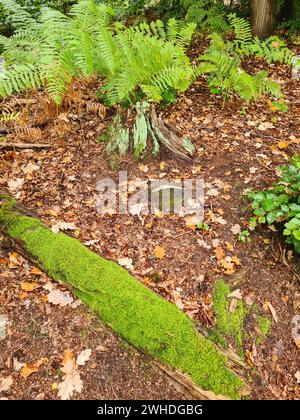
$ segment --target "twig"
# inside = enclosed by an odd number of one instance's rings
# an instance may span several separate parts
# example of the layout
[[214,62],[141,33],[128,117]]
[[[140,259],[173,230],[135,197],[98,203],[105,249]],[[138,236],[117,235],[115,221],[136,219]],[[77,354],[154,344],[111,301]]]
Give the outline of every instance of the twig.
[[49,148],[53,147],[49,144],[37,143],[14,143],[0,142],[0,149],[3,148],[8,148],[15,149],[13,148],[20,149],[30,149],[35,148],[40,149],[45,148]]

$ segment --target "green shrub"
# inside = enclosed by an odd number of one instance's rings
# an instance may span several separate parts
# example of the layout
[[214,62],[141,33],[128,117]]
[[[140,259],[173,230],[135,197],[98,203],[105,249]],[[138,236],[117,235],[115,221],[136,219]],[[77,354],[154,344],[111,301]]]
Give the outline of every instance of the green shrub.
[[300,160],[298,156],[294,156],[291,162],[288,166],[284,166],[280,168],[280,174],[279,181],[274,184],[273,188],[262,191],[252,192],[248,195],[252,202],[252,206],[254,217],[251,221],[252,226],[255,227],[257,223],[266,223],[270,225],[274,223],[283,224],[284,228],[283,233],[286,237],[286,242],[293,245],[296,251],[300,254]]

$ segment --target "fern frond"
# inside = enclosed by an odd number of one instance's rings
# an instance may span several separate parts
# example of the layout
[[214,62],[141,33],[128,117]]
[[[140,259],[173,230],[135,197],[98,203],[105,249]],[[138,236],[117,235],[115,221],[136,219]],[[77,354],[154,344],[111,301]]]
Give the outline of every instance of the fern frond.
[[253,38],[252,35],[252,31],[250,23],[245,19],[243,18],[237,17],[235,13],[232,13],[227,16],[231,26],[234,30],[236,38],[236,43],[244,45],[249,44],[251,43]]
[[43,78],[40,73],[40,72],[35,66],[31,65],[13,65],[0,74],[0,96],[4,96],[11,95],[14,91],[17,92],[31,88],[40,87],[44,82]]

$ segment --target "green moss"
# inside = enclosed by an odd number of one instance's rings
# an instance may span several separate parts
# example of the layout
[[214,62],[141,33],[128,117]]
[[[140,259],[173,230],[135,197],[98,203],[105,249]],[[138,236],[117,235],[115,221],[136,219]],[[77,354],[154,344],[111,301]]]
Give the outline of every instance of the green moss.
[[257,337],[256,339],[256,343],[259,344],[260,344],[264,341],[268,334],[270,330],[271,324],[271,322],[269,318],[264,316],[257,316],[256,319],[257,323],[260,333]]
[[[17,215],[12,219],[7,212],[0,211],[0,221],[5,227],[7,234],[13,238],[23,241],[24,248],[35,258],[37,264],[55,280],[71,284],[79,298],[91,308],[113,329],[130,343],[148,353],[160,361],[189,374],[192,379],[196,384],[204,389],[233,398],[239,398],[239,390],[244,383],[227,367],[227,360],[225,356],[219,353],[213,344],[197,332],[192,321],[174,305],[163,299],[140,283],[125,270],[113,262],[106,260],[90,251],[78,241],[62,233],[55,234],[41,224],[39,220],[27,216]],[[225,318],[219,325],[225,328]],[[229,329],[230,334],[237,329]]]
[[226,338],[233,338],[239,350],[242,351],[243,339],[243,328],[244,320],[248,312],[246,307],[242,300],[237,300],[236,308],[232,313],[229,311],[230,303],[228,296],[231,292],[230,287],[222,280],[218,280],[215,286],[215,291],[213,297],[213,310],[217,320],[215,330],[213,333],[214,338],[224,347],[227,345]]

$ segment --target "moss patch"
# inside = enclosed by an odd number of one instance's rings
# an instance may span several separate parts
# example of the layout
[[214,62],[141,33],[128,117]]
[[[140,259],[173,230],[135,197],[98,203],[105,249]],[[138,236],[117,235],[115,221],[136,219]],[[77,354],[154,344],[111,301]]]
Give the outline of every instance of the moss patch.
[[[174,305],[163,299],[140,283],[125,270],[113,262],[106,260],[90,251],[78,241],[62,233],[54,234],[37,219],[17,214],[12,219],[12,213],[8,209],[0,212],[0,223],[5,226],[6,233],[13,238],[23,242],[24,249],[33,256],[37,264],[55,280],[71,284],[79,298],[95,311],[107,324],[129,342],[135,346],[147,352],[160,361],[189,374],[192,379],[196,384],[204,389],[233,398],[239,398],[239,391],[243,384],[241,380],[227,367],[227,360],[225,356],[219,353],[213,344],[197,332],[192,321]],[[220,330],[225,328],[225,320],[224,315],[219,325]],[[228,332],[237,331],[237,327],[231,327]],[[221,309],[225,306],[220,295]]]
[[264,316],[256,316],[256,320],[257,324],[260,334],[257,336],[256,341],[257,344],[261,344],[265,339],[269,333],[271,325],[271,322],[269,318]]
[[213,296],[213,310],[217,319],[215,330],[212,334],[213,338],[225,348],[227,345],[226,338],[233,338],[239,351],[242,352],[243,338],[243,328],[245,317],[247,316],[248,310],[242,300],[237,300],[235,311],[231,313],[229,309],[230,305],[230,298],[227,297],[231,292],[230,288],[222,279],[216,282],[214,295]]

